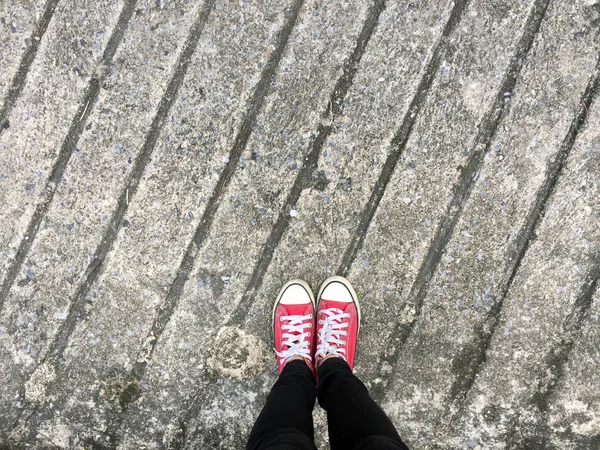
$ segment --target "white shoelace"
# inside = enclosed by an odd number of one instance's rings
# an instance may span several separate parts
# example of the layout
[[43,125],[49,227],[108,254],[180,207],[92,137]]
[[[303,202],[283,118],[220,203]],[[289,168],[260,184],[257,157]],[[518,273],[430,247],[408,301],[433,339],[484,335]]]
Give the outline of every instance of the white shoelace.
[[342,329],[349,326],[349,322],[343,322],[343,319],[351,317],[349,313],[344,313],[341,309],[335,308],[330,308],[319,311],[326,315],[325,319],[320,319],[319,324],[321,327],[319,332],[318,341],[316,352],[317,359],[333,354],[346,360],[346,350],[339,347],[347,342],[341,337],[347,335],[347,331]]
[[[311,339],[310,341],[311,331],[305,331],[305,328],[312,328],[312,314],[300,315],[280,316],[280,321],[289,323],[282,325],[282,329],[285,331],[282,335],[282,347],[287,345],[288,349],[279,352],[275,350],[276,354],[281,358],[279,362],[283,363],[290,357],[298,355],[312,361],[312,357],[310,353]],[[302,322],[309,321],[305,323]]]

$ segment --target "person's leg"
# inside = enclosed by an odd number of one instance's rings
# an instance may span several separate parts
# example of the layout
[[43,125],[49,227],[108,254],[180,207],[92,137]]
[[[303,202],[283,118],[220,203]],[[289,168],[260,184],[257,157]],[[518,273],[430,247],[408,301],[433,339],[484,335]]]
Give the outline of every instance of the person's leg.
[[352,372],[348,364],[342,358],[334,357],[323,361],[318,370],[319,377],[318,394],[319,403],[327,412],[331,450],[350,449],[356,450],[395,449],[409,449],[402,441],[391,421],[384,412],[369,395],[365,386]]
[[314,433],[312,413],[316,397],[315,379],[312,371],[303,360],[295,360],[287,363],[277,381],[268,396],[266,404],[259,416],[251,432],[247,446],[247,450],[263,449],[290,448],[301,450],[314,450]]
[[300,280],[292,280],[281,289],[273,310],[273,328],[278,371],[280,375],[268,397],[267,401],[252,430],[247,443],[247,450],[274,450],[278,449],[315,450],[312,413],[316,397],[316,383],[313,363],[314,343],[314,326],[315,304],[312,292],[306,283]]
[[319,374],[318,397],[320,405],[327,411],[331,450],[380,450],[385,449],[406,450],[407,448],[400,438],[392,423],[380,407],[372,400],[363,384],[352,372],[360,319],[360,308],[356,294],[349,281],[342,277],[332,277],[325,281],[319,293],[317,312],[317,344],[315,358]]

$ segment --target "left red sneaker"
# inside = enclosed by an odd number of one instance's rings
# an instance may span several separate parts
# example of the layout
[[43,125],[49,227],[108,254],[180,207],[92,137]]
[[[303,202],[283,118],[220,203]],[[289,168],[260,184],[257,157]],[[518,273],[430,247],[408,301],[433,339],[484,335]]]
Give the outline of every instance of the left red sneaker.
[[307,283],[301,280],[292,280],[284,285],[279,294],[273,310],[273,320],[275,351],[278,357],[277,362],[278,371],[280,374],[288,360],[294,356],[301,356],[312,371],[315,373],[313,359],[315,341],[314,337],[315,311],[315,302],[313,293]]

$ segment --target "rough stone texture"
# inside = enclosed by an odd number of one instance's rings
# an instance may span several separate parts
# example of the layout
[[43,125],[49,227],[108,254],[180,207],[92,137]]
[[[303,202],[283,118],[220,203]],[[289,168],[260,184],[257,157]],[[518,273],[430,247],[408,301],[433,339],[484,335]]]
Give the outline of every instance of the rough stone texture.
[[[468,395],[465,416],[451,426],[453,437],[458,433],[464,440],[474,440],[485,448],[503,448],[506,442],[514,448],[526,448],[534,445],[549,446],[549,434],[543,423],[547,409],[547,396],[552,394],[552,384],[569,354],[562,351],[571,339],[579,339],[580,328],[570,316],[591,301],[591,295],[586,287],[596,275],[600,252],[600,181],[598,145],[600,141],[600,109],[596,103],[590,114],[587,125],[576,142],[535,236],[507,295],[506,300],[487,354],[487,360]],[[582,437],[591,437],[594,433],[585,427],[586,419],[573,417],[570,423],[572,431]],[[580,448],[581,444],[571,445],[562,448]]]
[[0,98],[5,99],[10,89],[14,77],[18,72],[22,57],[27,49],[31,44],[32,37],[37,27],[43,13],[45,2],[42,0],[33,1],[5,0],[0,5],[0,45],[2,49],[0,56],[0,64],[2,68],[0,72]]
[[[600,109],[598,102],[600,5],[596,0],[342,1],[133,0],[94,2],[8,1],[0,3],[0,109],[10,122],[0,130],[0,448],[241,448],[276,376],[269,323],[272,302],[279,287],[290,278],[303,277],[317,290],[322,279],[337,272],[347,275],[358,290],[364,314],[356,369],[412,448],[595,449],[600,445],[600,400],[598,396],[599,233]],[[325,413],[317,407],[315,417],[318,448],[328,448]],[[13,100],[7,93],[18,67],[24,67],[22,90]],[[36,47],[24,40],[37,33],[42,37]]]
[[[0,341],[2,351],[14,355],[13,364],[4,369],[13,373],[12,379],[0,388],[2,403],[11,402],[23,380],[37,370],[47,370],[38,367],[52,349],[53,342],[69,318],[70,305],[89,275],[89,266],[97,256],[96,249],[110,224],[109,218],[114,212],[119,194],[123,188],[151,122],[171,72],[164,69],[176,61],[180,41],[184,39],[190,22],[195,16],[195,10],[190,6],[175,3],[166,8],[149,7],[138,9],[105,80],[94,110],[58,187],[54,199],[38,231],[36,239],[23,265],[24,276],[20,276],[5,302],[0,321],[0,327],[14,331]],[[131,114],[136,114],[136,123],[130,123]],[[65,237],[69,240],[70,246],[63,246]],[[16,355],[28,355],[23,361]],[[44,398],[37,398],[36,404],[42,402]],[[152,65],[145,61],[156,61]]]
[[[10,127],[1,129],[0,147],[3,157],[0,179],[0,204],[2,211],[0,218],[0,268],[0,282],[4,281],[5,276],[13,260],[37,205],[45,200],[46,183],[78,107],[84,96],[90,80],[98,70],[104,70],[98,64],[116,21],[122,2],[108,1],[63,2],[58,5],[38,50],[38,54],[31,67],[22,93],[8,115]],[[19,282],[26,277],[25,273],[19,272]]]
[[[197,446],[209,448],[218,445],[221,426],[232,428],[223,446],[240,447],[239,438],[248,432],[256,413],[256,390],[264,397],[266,386],[273,384],[273,367],[269,364],[262,367],[262,376],[245,380],[256,384],[255,388],[238,390],[237,380],[230,380],[214,369],[226,361],[208,366],[205,361],[217,350],[214,360],[228,354],[215,347],[214,337],[244,292],[258,257],[297,174],[301,168],[331,91],[353,47],[365,14],[365,9],[361,2],[339,2],[325,13],[319,12],[317,2],[308,2],[303,6],[302,17],[290,38],[288,52],[283,59],[257,126],[240,160],[240,168],[223,197],[222,204],[216,214],[206,243],[200,249],[177,309],[156,349],[156,356],[148,370],[148,384],[161,396],[149,397],[138,403],[146,421],[168,423],[168,429],[177,429],[180,420],[197,410],[204,430]],[[198,387],[219,379],[221,389],[239,393],[231,397],[220,396],[207,404],[196,398]],[[151,444],[152,435],[165,439],[161,431],[166,425],[145,429],[138,424],[131,433],[126,427],[126,439]],[[343,17],[343,23],[353,23],[353,27],[335,27]],[[234,412],[245,414],[231,421]],[[264,339],[264,348],[268,349],[272,343]],[[245,367],[248,362],[242,359],[240,366]],[[188,425],[188,434],[195,430]]]
[[547,422],[552,431],[550,441],[558,448],[564,448],[588,445],[597,445],[600,441],[598,433],[598,423],[600,419],[600,399],[598,391],[600,372],[598,368],[599,360],[600,322],[600,295],[597,291],[589,308],[586,319],[582,324],[580,333],[574,335],[575,344],[564,373],[563,378],[555,389],[554,398],[549,402],[547,414]]
[[[283,19],[282,6],[267,4],[246,14],[232,3],[219,5],[212,11],[177,102],[166,125],[138,192],[130,198],[131,206],[126,216],[115,246],[104,266],[103,272],[86,297],[86,321],[75,327],[64,354],[64,364],[60,364],[60,378],[44,400],[70,419],[78,437],[88,441],[97,437],[84,433],[91,428],[110,431],[114,424],[109,414],[122,411],[119,396],[128,386],[128,373],[138,358],[139,348],[152,323],[155,307],[160,304],[173,277],[186,245],[202,215],[203,199],[209,196],[226,161],[236,124],[268,55],[268,47]],[[126,168],[136,142],[124,142],[122,151],[118,153],[113,177],[124,176],[119,163]],[[42,428],[56,426],[56,415],[38,416]],[[87,409],[88,397],[99,394],[103,401],[92,412]],[[118,384],[111,396],[102,395],[103,386]],[[213,65],[213,55],[219,55],[222,64]],[[86,364],[92,352],[97,364]],[[172,9],[174,17],[180,17],[180,7]],[[216,33],[220,29],[230,30],[231,35]],[[240,53],[248,59],[241,65]],[[153,268],[147,271],[139,271],[144,266]],[[73,379],[84,381],[73,386]],[[99,185],[104,193],[107,185]],[[175,29],[183,24],[172,23]],[[149,51],[144,57],[151,60]],[[45,410],[44,402],[38,409]],[[171,29],[164,32],[172,36]],[[153,27],[145,27],[147,33]]]
[[[510,274],[511,263],[521,230],[549,171],[548,165],[555,157],[578,109],[581,96],[597,61],[598,49],[592,34],[580,33],[586,16],[584,7],[565,2],[557,2],[548,9],[549,18],[543,24],[524,66],[514,93],[508,100],[508,109],[488,149],[471,195],[449,240],[437,270],[427,288],[423,310],[412,334],[398,356],[398,366],[393,372],[394,387],[385,392],[390,409],[395,409],[398,422],[408,424],[416,442],[437,432],[438,425],[448,426],[448,417],[467,389],[469,369],[479,353],[483,337],[478,328],[486,325],[493,304],[501,300],[503,288]],[[427,219],[432,215],[422,216],[423,207],[417,203],[415,210],[409,214],[410,220]],[[545,90],[538,87],[556,82],[554,88]],[[423,432],[422,423],[427,423],[430,432]],[[544,119],[533,111],[545,110]],[[470,440],[466,438],[455,445],[464,445]],[[405,180],[413,178],[407,170]],[[380,210],[383,215],[386,210],[382,203]]]
[[[350,272],[367,304],[377,314],[365,314],[365,324],[361,338],[364,343],[360,368],[370,382],[380,384],[382,375],[393,370],[389,363],[380,364],[379,359],[384,354],[397,352],[394,344],[388,343],[396,322],[409,325],[417,312],[412,288],[418,281],[419,272],[440,224],[449,214],[455,188],[472,154],[477,151],[476,142],[485,114],[494,100],[513,56],[518,39],[523,33],[527,16],[533,2],[510,1],[501,3],[476,1],[468,4],[461,21],[450,37],[450,47],[442,62],[407,144],[371,224],[362,249],[358,253]],[[423,428],[414,435],[426,439]],[[399,356],[400,365],[404,365],[405,357]],[[418,352],[414,356],[424,355],[428,352]],[[376,261],[387,261],[383,265]],[[501,49],[497,44],[503,42]]]

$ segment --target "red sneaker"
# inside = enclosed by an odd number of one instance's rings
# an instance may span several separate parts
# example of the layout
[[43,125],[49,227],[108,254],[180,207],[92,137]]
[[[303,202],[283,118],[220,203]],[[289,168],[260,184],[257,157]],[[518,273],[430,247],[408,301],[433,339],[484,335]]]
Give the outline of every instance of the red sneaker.
[[294,356],[302,356],[309,367],[314,372],[313,358],[315,341],[314,327],[315,319],[315,302],[313,293],[309,286],[303,280],[292,280],[284,285],[279,294],[273,310],[273,321],[275,348],[277,359],[278,372],[281,373],[288,359]]
[[329,355],[335,355],[342,358],[353,368],[360,321],[360,309],[356,293],[347,279],[338,275],[327,279],[319,290],[317,312],[317,345],[315,357],[315,363]]

